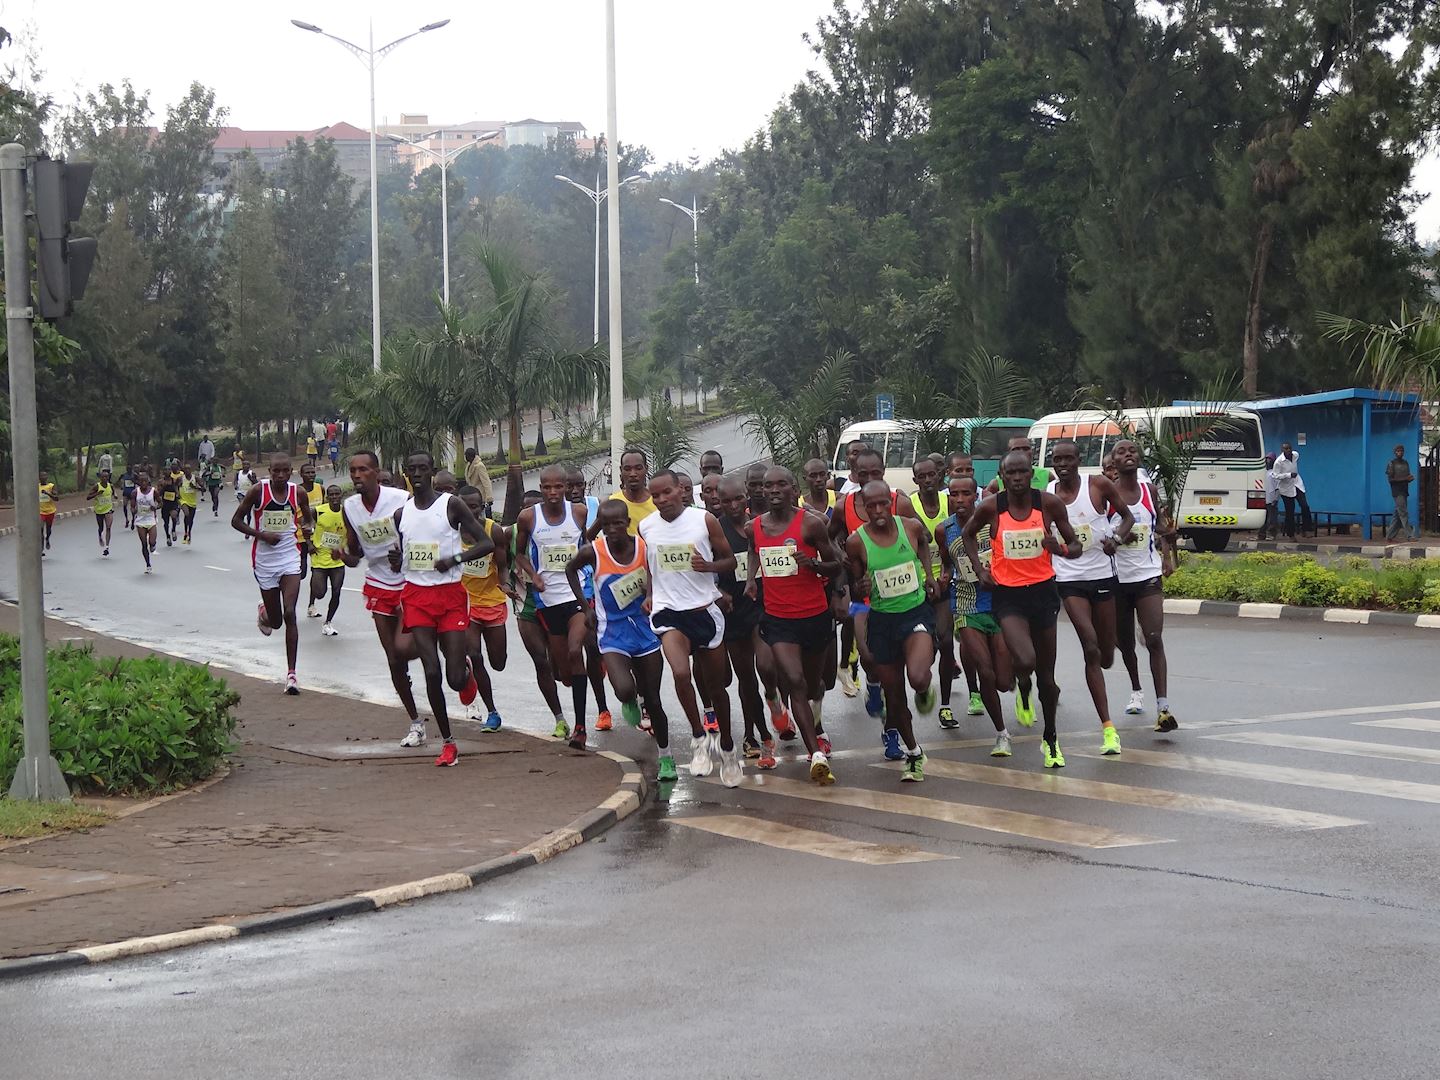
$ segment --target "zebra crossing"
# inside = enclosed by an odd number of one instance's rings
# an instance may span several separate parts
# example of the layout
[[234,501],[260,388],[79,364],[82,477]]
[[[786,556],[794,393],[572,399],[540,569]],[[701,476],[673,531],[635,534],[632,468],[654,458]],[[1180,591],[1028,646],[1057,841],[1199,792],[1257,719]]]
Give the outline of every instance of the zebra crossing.
[[[704,797],[669,819],[673,824],[791,852],[884,867],[951,857],[925,848],[922,830],[930,823],[1027,840],[1092,851],[1183,842],[1194,831],[1170,824],[1171,814],[1273,830],[1277,834],[1352,829],[1384,814],[1384,800],[1440,804],[1440,782],[1314,767],[1314,762],[1342,756],[1373,762],[1376,772],[1395,765],[1415,776],[1416,767],[1440,765],[1440,717],[1375,715],[1440,711],[1440,701],[1238,720],[1244,725],[1320,719],[1348,724],[1344,737],[1272,731],[1223,731],[1224,720],[1152,748],[1134,746],[1135,732],[1120,757],[1105,757],[1072,734],[1065,748],[1073,767],[1065,772],[1043,772],[1023,748],[1035,735],[1016,738],[1017,757],[1001,764],[975,760],[988,740],[965,739],[927,745],[926,784],[869,787],[870,777],[893,777],[900,763],[878,761],[872,749],[848,750],[840,784],[825,788],[778,773],[749,773],[738,791],[745,794],[739,812],[709,814]],[[789,824],[778,819],[819,805],[863,812],[845,820],[905,834],[905,845],[871,844]],[[1083,821],[1075,808],[1095,804],[1146,810],[1143,831]],[[1225,794],[1167,788],[1164,778],[1187,773],[1187,789],[1223,782]],[[1007,792],[1015,808],[988,805],[982,791]],[[1231,748],[1267,751],[1264,761],[1225,755]],[[1335,813],[1334,793],[1355,797],[1344,814]],[[1306,791],[1326,798],[1326,810],[1305,807]]]

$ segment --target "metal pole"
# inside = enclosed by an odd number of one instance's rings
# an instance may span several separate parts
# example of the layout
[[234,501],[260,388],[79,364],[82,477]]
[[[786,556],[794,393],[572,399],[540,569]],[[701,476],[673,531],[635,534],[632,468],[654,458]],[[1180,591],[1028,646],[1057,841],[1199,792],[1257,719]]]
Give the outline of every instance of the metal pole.
[[373,41],[373,18],[369,26],[369,31],[367,60],[369,71],[370,105],[370,200],[371,222],[372,298],[372,357],[374,370],[379,371],[381,366],[380,279],[378,219],[378,191],[375,98],[375,73],[376,59]]
[[14,799],[69,801],[68,785],[50,751],[38,479],[38,444],[26,192],[27,149],[15,142],[0,147],[0,200],[3,204],[4,256],[15,504],[19,541],[17,559],[23,712],[24,758],[19,762],[9,794]]
[[697,197],[692,195],[691,219],[692,223],[692,247],[694,263],[694,275],[695,285],[699,285],[698,258],[698,206]]
[[624,446],[623,343],[620,255],[619,145],[617,119],[615,19],[615,0],[606,0],[607,108],[607,138],[608,224],[609,370],[610,392],[611,458],[613,474],[618,480],[621,456]]
[[[598,346],[600,338],[600,232],[601,222],[600,213],[601,209],[600,176],[597,170],[596,184],[592,196],[595,206],[594,259],[593,328],[593,344]],[[598,379],[594,388],[592,403],[592,418],[598,422],[600,389]]]
[[440,133],[441,152],[439,158],[441,173],[442,197],[442,252],[443,274],[443,299],[446,306],[450,305],[450,289],[448,245],[448,162],[445,153],[444,134],[442,129]]

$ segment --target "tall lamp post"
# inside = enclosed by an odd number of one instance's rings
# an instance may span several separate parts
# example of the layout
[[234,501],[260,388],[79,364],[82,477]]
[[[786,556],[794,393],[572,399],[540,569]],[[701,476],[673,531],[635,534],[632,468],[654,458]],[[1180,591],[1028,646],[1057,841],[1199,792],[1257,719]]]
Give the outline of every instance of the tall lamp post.
[[[449,164],[470,148],[483,144],[499,135],[500,131],[489,131],[457,148],[449,151],[444,150],[444,131],[440,130],[414,139],[407,139],[394,135],[386,136],[393,142],[419,150],[433,157],[438,164],[441,172],[442,231],[443,301],[448,308],[450,301],[449,251],[448,236],[448,184],[447,173]],[[428,138],[438,134],[442,148],[438,151],[424,144],[421,140]]]
[[689,217],[692,222],[692,246],[694,262],[694,280],[696,285],[700,282],[698,267],[698,217],[706,211],[698,207],[696,200],[692,195],[692,206],[688,208],[667,198],[659,198],[660,202],[676,208]]
[[615,0],[606,0],[607,141],[608,235],[609,356],[611,457],[613,475],[618,479],[624,443],[623,344],[620,250],[620,207],[619,142],[617,120]]
[[362,47],[308,22],[292,19],[292,24],[300,29],[327,37],[338,43],[363,63],[369,71],[370,107],[370,199],[371,221],[372,303],[372,355],[374,369],[379,371],[381,363],[380,291],[378,221],[378,191],[375,102],[375,69],[379,62],[402,43],[420,34],[439,29],[451,22],[448,18],[428,24],[377,49],[373,45],[373,19],[369,25],[368,47]]

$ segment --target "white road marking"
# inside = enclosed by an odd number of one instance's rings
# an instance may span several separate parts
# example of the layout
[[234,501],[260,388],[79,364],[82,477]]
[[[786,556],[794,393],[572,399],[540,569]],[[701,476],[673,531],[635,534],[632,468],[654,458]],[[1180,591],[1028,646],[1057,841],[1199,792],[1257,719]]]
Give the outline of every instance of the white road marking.
[[1440,749],[1414,747],[1314,736],[1296,736],[1279,733],[1257,732],[1239,732],[1204,736],[1208,739],[1255,745],[1280,747],[1349,756],[1440,765]]
[[1356,725],[1396,730],[1401,730],[1419,732],[1440,732],[1440,719],[1426,718],[1404,717],[1406,718],[1391,718],[1366,721],[1358,721]]
[[222,567],[206,564],[204,564],[204,568],[222,572],[231,572],[229,568]]
[[950,859],[954,857],[903,846],[877,844],[844,839],[822,832],[740,815],[716,815],[667,819],[669,824],[695,829],[784,850],[868,865],[890,865]]
[[[956,762],[930,757],[925,768],[927,775],[1025,790],[1153,808],[1233,818],[1255,824],[1302,830],[1315,830],[1366,824],[1356,819],[1241,801],[1091,780],[1051,773],[1042,774],[998,767]],[[904,766],[900,763],[876,763],[874,767],[898,770]]]
[[1440,700],[1390,705],[1371,705],[1355,707],[1267,715],[1256,717],[1235,718],[1216,722],[1226,724],[1254,724],[1295,720],[1300,720],[1413,711],[1423,711],[1440,709]]

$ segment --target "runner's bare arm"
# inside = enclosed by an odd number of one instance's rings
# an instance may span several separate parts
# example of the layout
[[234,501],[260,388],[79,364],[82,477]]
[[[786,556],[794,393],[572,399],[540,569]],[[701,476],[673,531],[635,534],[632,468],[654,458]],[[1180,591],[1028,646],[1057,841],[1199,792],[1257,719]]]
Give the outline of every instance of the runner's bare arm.
[[845,543],[846,571],[851,583],[851,598],[857,602],[863,602],[868,595],[867,579],[867,563],[864,544],[858,535],[851,534]]
[[956,569],[954,562],[944,537],[945,525],[943,519],[936,527],[932,535],[942,568],[942,572],[938,585],[943,589],[948,587]]
[[87,501],[95,499],[98,494],[98,483],[89,489],[89,491],[85,497]]
[[755,518],[745,525],[745,534],[749,542],[748,548],[749,552],[744,593],[748,599],[754,601],[759,593],[756,582],[759,558],[758,550],[755,539]]
[[401,527],[401,522],[403,507],[396,509],[393,518],[396,530],[397,540],[387,553],[387,559],[392,571],[399,572],[402,568],[402,550],[400,545],[403,540],[403,535]]
[[[1065,504],[1059,497],[1049,493],[1039,493],[1044,531],[1043,546],[1054,554],[1067,558],[1077,558],[1082,552],[1082,546],[1071,525]],[[1064,542],[1063,546],[1054,540],[1052,529],[1058,532]]]
[[260,488],[256,486],[251,488],[239,503],[231,521],[232,528],[236,531],[251,537],[264,540],[272,546],[279,541],[278,535],[272,533],[266,534],[255,528],[249,523],[249,518],[258,502]]
[[707,535],[711,543],[713,558],[707,561],[697,551],[691,558],[691,570],[701,573],[720,573],[733,572],[738,562],[716,517],[706,512]]
[[1120,515],[1120,520],[1111,537],[1106,539],[1102,546],[1107,554],[1113,555],[1117,545],[1128,543],[1134,523],[1134,517],[1112,481],[1108,477],[1102,476],[1090,477],[1090,482],[1095,485],[1095,491],[1100,495],[1108,512]]
[[543,592],[544,586],[529,557],[529,547],[531,532],[533,531],[536,511],[533,506],[522,510],[515,523],[515,569],[522,587],[527,583],[533,585],[537,592]]
[[818,558],[810,559],[803,557],[797,558],[797,562],[834,581],[840,578],[843,568],[843,557],[831,539],[825,519],[817,515],[807,515],[802,522],[802,539],[816,548]]
[[344,524],[346,537],[346,545],[344,550],[336,553],[346,566],[352,568],[358,566],[363,556],[363,549],[360,544],[358,536],[349,521],[348,516],[342,506],[342,520]]
[[962,540],[966,556],[978,581],[987,589],[993,588],[994,583],[989,571],[979,560],[978,535],[982,527],[988,524],[993,527],[996,517],[997,501],[993,498],[987,498],[978,504],[962,530]]
[[932,576],[933,565],[930,555],[931,540],[928,529],[917,519],[903,522],[907,538],[913,546],[921,566],[924,592],[929,600],[934,600],[937,588],[936,583]]
[[596,565],[595,551],[592,543],[586,543],[579,548],[575,556],[568,560],[565,571],[567,580],[574,596],[582,599],[584,595],[581,583],[581,570],[586,567],[592,567]]
[[496,547],[483,525],[463,499],[452,497],[448,504],[448,518],[452,526],[460,530],[462,534],[477,538],[474,544],[461,552],[455,559],[443,558],[436,561],[436,571],[444,572],[452,568],[455,564],[477,560],[493,553]]

